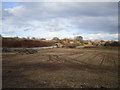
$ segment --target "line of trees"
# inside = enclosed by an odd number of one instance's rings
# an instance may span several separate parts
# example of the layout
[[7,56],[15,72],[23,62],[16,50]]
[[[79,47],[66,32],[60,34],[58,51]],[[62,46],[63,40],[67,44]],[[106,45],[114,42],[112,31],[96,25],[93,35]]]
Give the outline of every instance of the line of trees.
[[106,46],[120,46],[120,41],[108,41],[103,45]]
[[[58,45],[60,45],[63,46],[61,44],[68,46],[73,47],[71,46],[82,45],[86,45],[101,46],[120,46],[120,41],[109,41],[99,40],[93,41],[87,40],[83,40],[83,37],[81,36],[77,36],[72,39],[67,38],[61,39],[60,39],[57,37],[53,37],[52,41],[54,41],[54,43],[62,43]],[[28,37],[24,38],[19,38],[18,36],[16,37],[10,38],[12,37],[6,38],[2,37],[2,35],[0,35],[0,37],[4,39],[5,41],[5,39],[9,40],[7,39],[12,40],[22,40],[20,39],[25,40],[34,40],[43,41],[47,39],[44,38],[39,38],[31,37],[33,38]],[[14,43],[15,46],[20,46],[16,44],[18,43]]]

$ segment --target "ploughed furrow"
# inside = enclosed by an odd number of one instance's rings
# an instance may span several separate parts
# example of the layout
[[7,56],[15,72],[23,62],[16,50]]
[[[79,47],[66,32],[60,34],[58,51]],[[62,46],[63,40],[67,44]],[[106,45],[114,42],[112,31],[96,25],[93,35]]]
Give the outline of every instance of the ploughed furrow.
[[112,66],[117,67],[118,65],[118,56],[114,55],[110,55],[110,59]]
[[93,64],[97,62],[98,60],[95,58],[99,57],[99,53],[92,53],[92,55],[86,59],[86,63]]
[[100,60],[95,58],[100,58],[102,56],[100,54],[102,53],[93,52],[89,53],[91,52],[87,52],[87,53],[83,55],[78,58],[76,58],[76,60],[82,62],[90,64],[96,64],[96,61],[98,64],[99,61]]
[[99,54],[97,53],[90,53],[86,52],[88,53],[84,53],[84,55],[80,55],[79,57],[75,57],[77,58],[70,56],[72,57],[67,56],[69,57],[62,56],[58,59],[62,60],[66,60],[68,62],[73,62],[87,64],[93,64],[93,61],[96,61],[94,60],[97,56],[98,57]]
[[102,66],[104,61],[105,61],[105,57],[107,56],[103,55],[103,57],[102,57],[100,62],[100,66]]
[[110,52],[105,53],[101,52],[103,53],[99,56],[101,57],[100,65],[109,66],[113,67],[117,66],[118,59],[118,55],[116,54],[108,53]]
[[83,53],[85,54],[76,58],[74,58],[78,61],[86,62],[88,58],[89,58],[94,54],[87,52],[85,53]]

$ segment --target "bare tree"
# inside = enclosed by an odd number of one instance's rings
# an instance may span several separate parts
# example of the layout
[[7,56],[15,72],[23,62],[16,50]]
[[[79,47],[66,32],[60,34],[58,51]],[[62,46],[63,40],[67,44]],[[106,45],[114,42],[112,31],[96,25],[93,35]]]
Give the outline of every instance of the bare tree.
[[35,40],[35,37],[32,37],[33,40]]
[[56,42],[60,42],[60,39],[57,37],[53,37],[52,41],[53,40]]
[[83,37],[81,36],[77,36],[73,39],[76,41],[82,44],[83,44]]
[[47,40],[44,38],[40,38],[40,40]]

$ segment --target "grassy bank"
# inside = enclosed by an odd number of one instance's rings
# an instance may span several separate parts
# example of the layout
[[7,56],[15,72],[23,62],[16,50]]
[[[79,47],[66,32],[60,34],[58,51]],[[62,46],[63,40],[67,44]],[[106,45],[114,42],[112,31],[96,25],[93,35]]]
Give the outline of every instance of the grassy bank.
[[13,38],[2,38],[2,47],[4,48],[8,47],[6,48],[17,47],[22,47],[26,48],[37,47],[44,47],[51,46],[55,45],[53,41],[44,40],[46,41],[40,40],[33,40],[27,39]]

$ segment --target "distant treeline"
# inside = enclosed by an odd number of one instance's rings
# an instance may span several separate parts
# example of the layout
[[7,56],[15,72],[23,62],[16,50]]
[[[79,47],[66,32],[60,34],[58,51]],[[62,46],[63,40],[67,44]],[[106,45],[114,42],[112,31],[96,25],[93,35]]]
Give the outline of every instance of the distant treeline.
[[4,48],[5,47],[9,48],[14,47],[22,47],[26,48],[37,47],[44,47],[51,46],[55,45],[54,42],[50,41],[45,40],[47,41],[38,40],[34,40],[30,39],[32,40],[28,39],[16,38],[2,38],[2,47]]
[[118,41],[109,41],[105,42],[104,46],[120,46],[120,42]]
[[117,47],[115,46],[120,46],[120,42],[118,41],[111,41],[97,40],[93,41],[87,40],[83,40],[83,37],[82,36],[78,36],[73,39],[66,38],[62,39],[60,39],[57,37],[55,37],[51,40],[47,40],[44,38],[37,39],[35,38],[30,38],[32,39],[28,38],[21,38],[17,37],[11,38],[12,37],[7,38],[5,37],[1,37],[2,39],[2,47],[9,47],[7,48],[14,47],[23,47],[27,48],[36,47],[44,47],[57,45],[55,46],[60,47],[64,47],[71,48],[75,48],[79,46],[91,47],[102,46],[108,46],[106,47],[110,46],[114,47],[113,46]]

